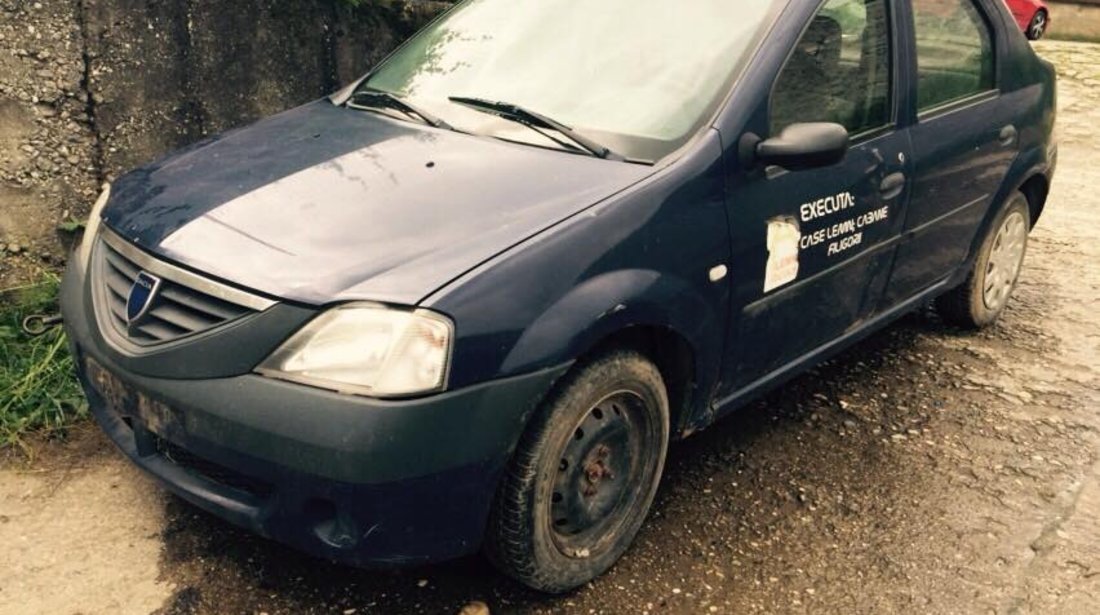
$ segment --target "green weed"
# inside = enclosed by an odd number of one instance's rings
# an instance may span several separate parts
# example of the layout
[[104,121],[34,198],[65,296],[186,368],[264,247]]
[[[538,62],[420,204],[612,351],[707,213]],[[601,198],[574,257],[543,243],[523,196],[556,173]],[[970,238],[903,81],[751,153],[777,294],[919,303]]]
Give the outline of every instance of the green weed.
[[0,291],[0,447],[22,444],[21,437],[31,432],[57,433],[74,420],[86,415],[87,407],[73,370],[73,363],[62,328],[56,326],[37,338],[26,335],[22,330],[21,323],[25,317],[34,314],[52,314],[56,312],[59,277],[47,273],[42,283],[26,287]]

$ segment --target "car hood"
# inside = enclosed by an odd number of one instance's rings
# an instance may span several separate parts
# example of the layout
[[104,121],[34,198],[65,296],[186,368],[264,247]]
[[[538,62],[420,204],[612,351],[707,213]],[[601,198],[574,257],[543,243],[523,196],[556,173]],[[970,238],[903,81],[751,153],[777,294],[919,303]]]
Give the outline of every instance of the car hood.
[[431,128],[336,106],[324,99],[203,142],[126,175],[116,181],[103,217],[105,224],[135,244],[159,256],[239,286],[284,299],[313,304],[362,299],[413,305],[455,278],[502,251],[651,174],[652,167],[609,161]]

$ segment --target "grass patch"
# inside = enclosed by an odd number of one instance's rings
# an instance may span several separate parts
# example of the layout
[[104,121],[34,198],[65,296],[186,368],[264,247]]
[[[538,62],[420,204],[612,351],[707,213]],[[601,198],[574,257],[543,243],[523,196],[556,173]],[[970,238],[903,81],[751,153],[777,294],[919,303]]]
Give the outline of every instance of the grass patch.
[[32,432],[57,435],[76,419],[86,416],[87,406],[74,373],[73,364],[62,327],[54,327],[38,337],[27,336],[22,330],[21,323],[25,317],[34,314],[56,314],[59,277],[47,273],[42,282],[31,286],[0,291],[0,447],[23,445],[22,437]]

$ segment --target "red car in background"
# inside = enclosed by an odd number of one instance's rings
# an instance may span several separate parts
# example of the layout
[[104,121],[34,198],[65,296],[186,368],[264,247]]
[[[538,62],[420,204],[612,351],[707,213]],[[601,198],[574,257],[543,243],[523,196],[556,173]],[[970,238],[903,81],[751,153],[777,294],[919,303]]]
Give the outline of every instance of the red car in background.
[[1005,0],[1020,28],[1030,40],[1038,40],[1044,35],[1050,23],[1050,12],[1044,0]]

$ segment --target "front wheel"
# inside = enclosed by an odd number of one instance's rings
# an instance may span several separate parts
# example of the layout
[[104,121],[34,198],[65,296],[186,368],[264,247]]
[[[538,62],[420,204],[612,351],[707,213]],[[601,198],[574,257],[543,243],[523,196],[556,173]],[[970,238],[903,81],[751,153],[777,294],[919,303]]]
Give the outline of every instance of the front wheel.
[[499,489],[487,532],[486,554],[506,574],[535,589],[550,593],[561,593],[583,585],[611,567],[628,548],[642,524],[655,495],[664,464],[669,437],[669,404],[665,385],[657,368],[640,353],[619,349],[577,368],[545,403],[526,432]]
[[1038,40],[1042,38],[1046,31],[1049,21],[1048,16],[1045,10],[1038,10],[1029,23],[1026,34],[1029,40]]
[[1016,191],[992,224],[983,242],[966,282],[936,299],[937,312],[949,323],[968,328],[982,328],[993,323],[1004,310],[1012,293],[1015,289],[1025,256],[1030,230],[1030,212],[1027,199],[1022,193]]

